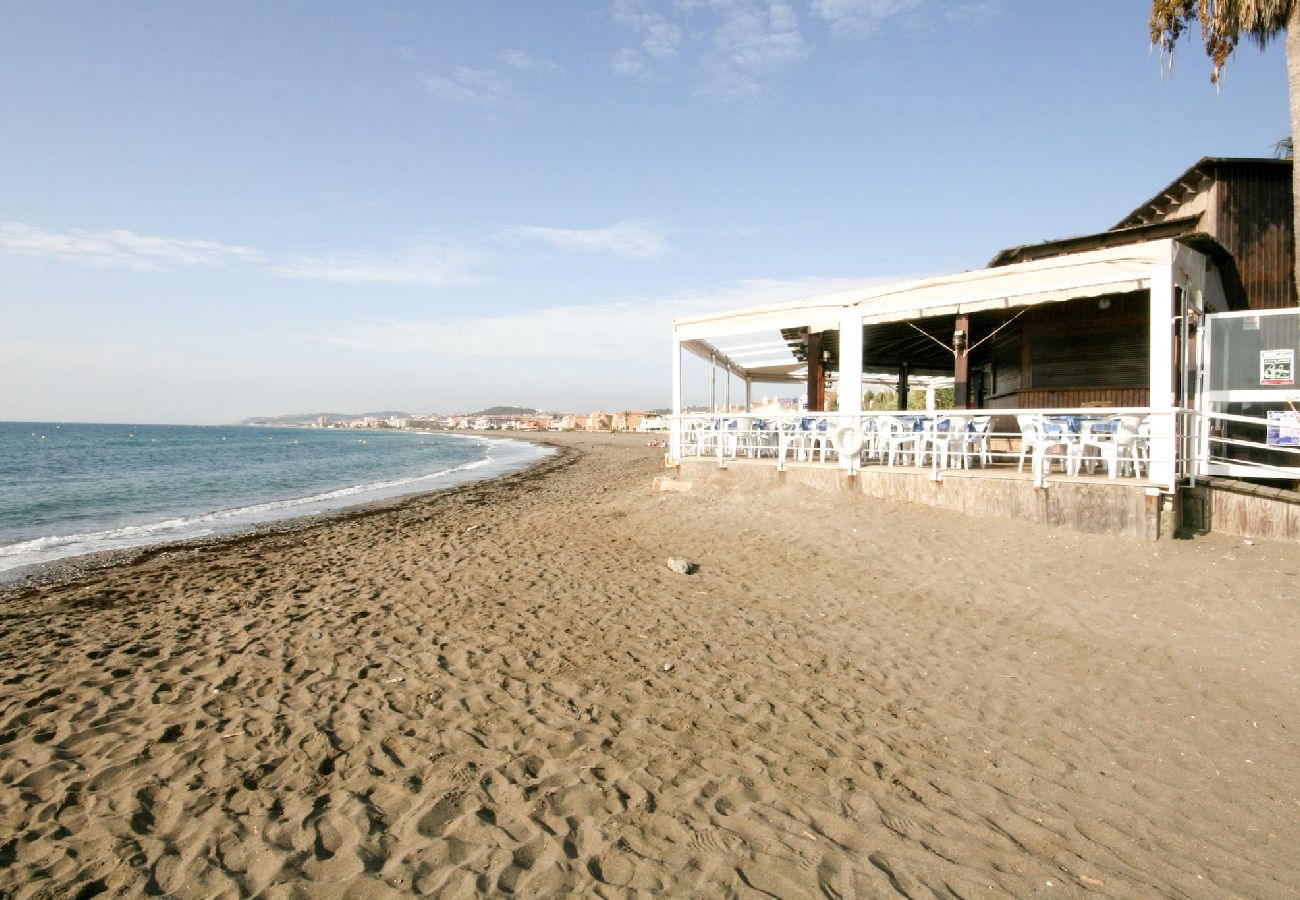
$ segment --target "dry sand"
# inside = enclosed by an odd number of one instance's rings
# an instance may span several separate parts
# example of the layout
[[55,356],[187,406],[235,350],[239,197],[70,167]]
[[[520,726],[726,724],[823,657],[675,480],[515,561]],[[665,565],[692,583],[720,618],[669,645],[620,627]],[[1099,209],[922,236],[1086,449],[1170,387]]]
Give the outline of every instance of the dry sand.
[[[113,895],[365,897],[410,894],[851,896],[1287,896],[1300,885],[1300,704],[1298,548],[1221,538],[1150,545],[814,493],[792,485],[755,497],[718,484],[687,493],[652,493],[662,454],[639,440],[583,437],[537,471],[299,530],[156,554],[72,584],[13,594],[0,602],[0,891],[16,897]],[[664,565],[676,553],[698,561],[699,573],[683,578]]]

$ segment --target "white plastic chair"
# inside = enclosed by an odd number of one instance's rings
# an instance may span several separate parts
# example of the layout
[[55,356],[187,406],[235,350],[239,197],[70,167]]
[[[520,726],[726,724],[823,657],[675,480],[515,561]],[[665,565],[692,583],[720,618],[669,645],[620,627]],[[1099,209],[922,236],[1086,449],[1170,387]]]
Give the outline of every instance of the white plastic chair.
[[733,459],[742,453],[752,459],[756,445],[755,429],[756,419],[753,415],[738,415],[727,421],[730,443],[730,455]]
[[860,452],[861,461],[865,463],[870,459],[879,457],[878,445],[879,441],[879,420],[874,417],[863,417],[861,431],[862,437],[862,446]]
[[988,467],[991,463],[991,453],[989,443],[992,416],[988,415],[974,416],[971,423],[971,442],[976,451],[976,458],[980,463],[981,467]]
[[[1141,451],[1142,441],[1140,431],[1143,417],[1139,415],[1114,415],[1098,422],[1084,423],[1080,437],[1080,457],[1085,456],[1090,449],[1096,451],[1097,456],[1106,466],[1109,478],[1114,479],[1131,464],[1136,477],[1141,477]],[[1086,462],[1091,473],[1093,460],[1089,458]]]
[[1095,462],[1099,459],[1106,467],[1110,478],[1116,478],[1118,467],[1118,444],[1115,436],[1120,423],[1118,416],[1111,416],[1101,420],[1083,423],[1080,434],[1079,447],[1080,462],[1087,468],[1088,474],[1092,473]]
[[908,454],[919,464],[925,433],[913,429],[912,423],[893,417],[889,417],[879,420],[881,446],[889,466],[894,466],[904,454]]
[[825,418],[815,418],[808,416],[803,416],[791,423],[789,427],[782,430],[780,437],[778,455],[783,461],[787,453],[793,453],[796,459],[810,462],[816,450],[820,449],[821,461],[825,463],[828,450],[831,446],[832,442],[829,424]]
[[[1142,434],[1144,416],[1136,414],[1123,414],[1108,417],[1100,422],[1084,423],[1080,438],[1079,453],[1081,458],[1090,449],[1095,450],[1099,458],[1105,463],[1109,479],[1115,479],[1120,473],[1127,474],[1130,465],[1135,477],[1141,478],[1143,449],[1146,442]],[[1092,462],[1090,458],[1088,462],[1090,473]]]
[[970,417],[962,415],[949,415],[938,418],[931,423],[925,440],[931,451],[938,454],[938,468],[949,468],[949,459],[955,452],[959,460],[957,468],[966,468],[972,437],[968,429]]
[[706,420],[698,419],[692,419],[685,422],[684,439],[684,452],[690,450],[697,456],[702,456],[716,433],[713,429],[711,423]]
[[775,455],[778,451],[779,441],[779,432],[777,423],[772,420],[763,418],[755,418],[752,423],[750,435],[751,443],[750,447],[751,455],[757,458],[769,452]]
[[1077,473],[1075,449],[1077,445],[1071,438],[1067,426],[1045,422],[1040,415],[1024,414],[1016,416],[1021,432],[1021,444],[1017,472],[1022,472],[1026,454],[1031,456],[1031,471],[1036,475],[1050,471],[1051,457],[1056,449],[1062,452],[1056,457],[1061,463],[1062,471],[1073,475]]
[[825,417],[819,417],[811,422],[805,439],[807,443],[807,457],[810,462],[813,454],[820,450],[820,462],[826,463],[828,451],[833,450],[833,439],[831,423]]
[[1141,478],[1141,464],[1145,461],[1149,473],[1150,469],[1150,438],[1151,424],[1150,415],[1142,416],[1137,428],[1139,434],[1132,448],[1134,464],[1137,469],[1137,477]]
[[[1119,425],[1116,434],[1118,464],[1125,468],[1131,462],[1135,478],[1142,478],[1142,459],[1144,448],[1149,455],[1149,422],[1145,416],[1138,414],[1125,414],[1119,416]],[[1148,428],[1146,437],[1141,433],[1144,425]]]

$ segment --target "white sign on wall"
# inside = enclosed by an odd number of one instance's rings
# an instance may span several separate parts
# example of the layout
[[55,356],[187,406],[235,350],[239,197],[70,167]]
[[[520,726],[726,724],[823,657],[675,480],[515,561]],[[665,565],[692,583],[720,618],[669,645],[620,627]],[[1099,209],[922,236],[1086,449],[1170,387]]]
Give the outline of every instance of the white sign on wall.
[[1294,360],[1294,349],[1288,348],[1277,350],[1266,350],[1260,351],[1260,385],[1295,385]]

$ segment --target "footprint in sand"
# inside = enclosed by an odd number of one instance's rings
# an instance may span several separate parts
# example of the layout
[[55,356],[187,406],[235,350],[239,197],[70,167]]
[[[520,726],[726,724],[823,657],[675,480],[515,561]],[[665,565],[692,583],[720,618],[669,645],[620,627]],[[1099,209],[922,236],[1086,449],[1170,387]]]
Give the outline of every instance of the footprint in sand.
[[453,791],[444,795],[434,804],[432,808],[421,816],[417,824],[418,833],[426,837],[441,837],[448,831],[450,826],[465,814],[465,798],[460,791]]

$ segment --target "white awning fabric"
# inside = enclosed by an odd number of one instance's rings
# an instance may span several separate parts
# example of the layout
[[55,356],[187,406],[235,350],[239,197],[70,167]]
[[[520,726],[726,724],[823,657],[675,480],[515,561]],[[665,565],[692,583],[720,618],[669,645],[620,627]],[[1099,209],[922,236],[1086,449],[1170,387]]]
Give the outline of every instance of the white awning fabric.
[[1035,305],[1149,289],[1154,268],[1174,265],[1175,241],[1161,240],[1031,261],[1025,263],[827,295],[763,307],[674,320],[674,338],[680,342],[705,342],[710,338],[775,329],[806,327],[813,331],[838,329],[847,309],[857,308],[865,325]]

